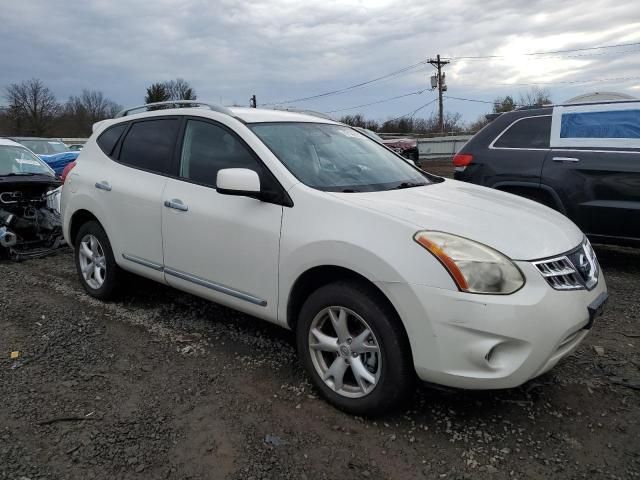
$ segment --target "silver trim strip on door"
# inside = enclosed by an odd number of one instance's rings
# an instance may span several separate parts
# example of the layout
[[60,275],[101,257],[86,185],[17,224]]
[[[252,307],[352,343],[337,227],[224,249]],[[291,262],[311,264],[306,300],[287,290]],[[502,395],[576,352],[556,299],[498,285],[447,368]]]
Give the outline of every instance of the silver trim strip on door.
[[163,271],[163,266],[154,262],[138,257],[131,255],[122,253],[122,257],[125,259],[130,261],[153,269],[157,271]]
[[141,265],[193,283],[210,289],[222,293],[241,299],[260,306],[267,306],[267,301],[244,292],[236,290],[226,286],[177,270],[169,268],[148,260],[135,256],[127,254],[122,254],[122,258]]
[[235,297],[260,306],[267,306],[267,301],[259,298],[247,293],[239,291],[223,285],[183,272],[166,267],[164,269],[165,273],[180,279],[191,282],[209,289]]

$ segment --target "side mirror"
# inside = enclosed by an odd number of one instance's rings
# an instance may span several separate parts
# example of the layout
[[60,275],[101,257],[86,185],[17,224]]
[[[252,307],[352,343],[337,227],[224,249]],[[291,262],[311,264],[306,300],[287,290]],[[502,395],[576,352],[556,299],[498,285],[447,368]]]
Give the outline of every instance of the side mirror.
[[217,174],[216,187],[218,193],[230,195],[244,196],[261,199],[261,189],[259,175],[254,171],[249,169],[239,168],[220,169]]

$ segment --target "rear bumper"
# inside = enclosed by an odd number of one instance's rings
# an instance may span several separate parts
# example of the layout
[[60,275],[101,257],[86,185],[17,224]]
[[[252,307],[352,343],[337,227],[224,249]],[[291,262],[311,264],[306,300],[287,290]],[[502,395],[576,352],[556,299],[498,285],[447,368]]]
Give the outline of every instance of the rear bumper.
[[421,380],[458,388],[479,389],[494,389],[515,387],[549,370],[577,347],[587,334],[590,321],[589,306],[607,289],[602,273],[594,290],[556,291],[549,286],[532,264],[525,262],[516,262],[527,278],[527,284],[515,294],[503,296],[491,295],[477,295],[413,284],[379,282],[379,286],[392,302],[400,314],[410,339],[415,369]]

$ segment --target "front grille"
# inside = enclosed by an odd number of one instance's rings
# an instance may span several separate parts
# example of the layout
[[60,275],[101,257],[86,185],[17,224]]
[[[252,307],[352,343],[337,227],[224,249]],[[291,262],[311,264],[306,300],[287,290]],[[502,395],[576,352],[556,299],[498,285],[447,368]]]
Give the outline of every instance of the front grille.
[[566,256],[555,258],[538,262],[534,262],[534,264],[549,284],[556,290],[576,290],[584,287],[578,278],[578,273],[571,262]]
[[565,254],[553,258],[532,262],[551,287],[557,290],[565,290],[592,289],[598,283],[599,267],[594,251],[586,238],[580,246]]

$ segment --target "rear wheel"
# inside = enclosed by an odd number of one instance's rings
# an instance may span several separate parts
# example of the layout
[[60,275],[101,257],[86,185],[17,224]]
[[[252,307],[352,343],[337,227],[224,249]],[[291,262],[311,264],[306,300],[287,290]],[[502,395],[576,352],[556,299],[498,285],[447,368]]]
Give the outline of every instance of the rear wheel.
[[408,342],[395,312],[379,298],[379,294],[366,286],[352,283],[340,282],[322,287],[311,295],[302,307],[296,331],[299,354],[315,385],[327,400],[340,409],[359,415],[374,415],[387,412],[410,397],[414,377]]
[[79,278],[84,288],[91,296],[101,299],[111,298],[115,292],[120,274],[120,270],[117,265],[106,233],[100,224],[94,221],[90,221],[81,226],[75,240],[75,254],[76,266]]

